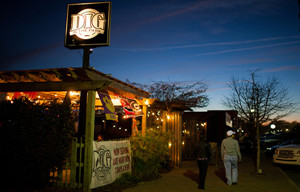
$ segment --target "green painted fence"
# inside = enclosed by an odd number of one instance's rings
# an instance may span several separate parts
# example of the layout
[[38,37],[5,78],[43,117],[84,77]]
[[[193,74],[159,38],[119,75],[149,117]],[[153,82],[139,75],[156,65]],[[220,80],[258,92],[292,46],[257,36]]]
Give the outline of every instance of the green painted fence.
[[72,140],[71,157],[66,159],[63,166],[60,170],[56,169],[56,170],[50,172],[50,182],[55,186],[70,188],[82,188],[83,182],[83,176],[84,144],[83,139],[73,138]]

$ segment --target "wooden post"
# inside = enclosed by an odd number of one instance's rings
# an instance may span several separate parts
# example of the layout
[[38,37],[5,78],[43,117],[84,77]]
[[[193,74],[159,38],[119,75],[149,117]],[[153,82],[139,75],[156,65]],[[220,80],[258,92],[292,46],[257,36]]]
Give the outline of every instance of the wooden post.
[[144,115],[142,117],[142,136],[145,136],[146,134],[147,120],[147,114],[148,106],[144,104],[143,103],[143,110],[142,108],[143,112]]
[[179,113],[177,112],[173,112],[174,124],[175,141],[174,148],[174,161],[175,167],[178,167],[179,165],[179,149],[180,145],[179,136],[180,132],[179,134],[179,123],[178,125],[179,121],[178,116],[180,115],[178,115]]
[[182,113],[179,112],[178,115],[179,116],[178,123],[178,131],[179,133],[178,138],[179,145],[178,160],[178,166],[181,167],[182,163]]
[[87,103],[86,122],[85,140],[84,169],[83,188],[83,192],[91,192],[90,185],[92,173],[92,168],[93,148],[94,133],[95,113],[95,105],[96,93],[97,92],[89,90],[87,96]]
[[83,138],[85,133],[86,117],[87,98],[87,91],[81,91],[80,95],[80,99],[79,114],[78,131],[77,136],[78,134],[78,139]]
[[167,116],[167,111],[163,111],[163,124],[162,128],[163,132],[166,132],[167,128],[167,119],[168,121]]
[[71,163],[70,180],[70,188],[74,189],[76,185],[76,171],[77,155],[77,140],[78,140],[77,138],[73,138],[72,141]]
[[169,112],[166,114],[170,117],[168,118],[167,119],[167,124],[166,122],[167,131],[170,132],[170,131],[174,134],[173,136],[174,138],[172,139],[171,152],[171,157],[172,167],[176,167],[176,160],[175,156],[176,152],[176,142],[177,144],[176,131],[174,125],[175,118],[174,116],[174,112]]

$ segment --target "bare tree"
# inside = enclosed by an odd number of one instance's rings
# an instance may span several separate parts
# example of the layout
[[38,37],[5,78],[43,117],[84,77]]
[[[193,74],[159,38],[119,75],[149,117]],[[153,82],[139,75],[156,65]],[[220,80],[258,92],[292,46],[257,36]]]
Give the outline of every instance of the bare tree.
[[195,107],[207,107],[209,99],[205,93],[207,90],[207,85],[201,82],[202,81],[197,81],[192,83],[180,82],[171,82],[173,81],[166,82],[162,81],[154,82],[147,84],[131,83],[133,82],[126,81],[130,83],[147,91],[151,93],[151,98],[157,98],[167,109],[167,111],[171,111],[175,108],[179,106],[188,108]]
[[260,128],[263,123],[273,120],[277,120],[286,116],[294,112],[295,106],[288,94],[288,88],[281,83],[277,77],[273,76],[264,80],[257,74],[258,70],[253,70],[255,71],[250,71],[250,79],[242,79],[240,80],[233,77],[231,82],[228,84],[231,89],[231,94],[223,100],[223,105],[230,109],[238,111],[241,118],[251,125],[251,126],[256,132],[256,141],[257,149],[256,168],[258,173],[262,172],[261,171],[260,162]]

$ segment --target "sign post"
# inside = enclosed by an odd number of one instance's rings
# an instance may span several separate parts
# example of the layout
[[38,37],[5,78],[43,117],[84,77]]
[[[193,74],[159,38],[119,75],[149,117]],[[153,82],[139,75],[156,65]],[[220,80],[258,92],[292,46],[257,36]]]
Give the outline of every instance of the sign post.
[[[84,49],[82,68],[86,68],[90,67],[89,60],[90,58],[91,48],[105,46],[109,46],[110,40],[111,7],[111,2],[97,2],[95,3],[87,3],[69,4],[67,8],[67,14],[65,36],[65,47],[71,49]],[[92,190],[89,188],[92,172],[91,168],[93,147],[92,142],[93,142],[94,124],[95,104],[95,90],[86,90],[82,91],[81,90],[80,103],[78,136],[85,138],[85,150],[83,187],[83,191],[88,192]]]
[[90,185],[92,175],[92,171],[93,153],[93,146],[94,132],[95,112],[95,102],[96,96],[95,98],[96,92],[93,90],[89,90],[87,96],[88,103],[87,108],[86,120],[85,141],[84,161],[84,165],[83,190],[85,192],[91,192]]
[[[87,90],[82,90],[80,94],[80,101],[79,118],[78,134],[78,138],[83,137],[85,133],[86,117],[87,99]],[[91,51],[89,47],[85,47],[84,50],[83,58],[83,62],[82,67],[84,68],[88,68],[89,66],[89,60]]]

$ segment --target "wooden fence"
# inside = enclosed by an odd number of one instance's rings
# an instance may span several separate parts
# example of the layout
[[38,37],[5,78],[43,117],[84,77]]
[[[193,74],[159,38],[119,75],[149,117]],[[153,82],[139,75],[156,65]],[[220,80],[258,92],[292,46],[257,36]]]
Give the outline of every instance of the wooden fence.
[[[52,182],[54,186],[57,186],[71,188],[83,188],[83,181],[84,149],[84,142],[82,138],[78,139],[73,137],[72,144],[71,153],[71,157],[65,160],[62,169],[53,171],[50,174],[50,182]],[[171,143],[170,152],[172,163],[172,167],[180,167],[182,158],[182,120],[180,112],[173,112],[168,114],[169,118],[168,120],[167,116],[165,111],[165,112],[162,128],[163,126],[163,131],[170,131],[174,133],[174,137]]]
[[57,169],[51,172],[50,173],[50,182],[55,186],[65,187],[70,188],[82,188],[83,182],[83,171],[84,149],[84,143],[82,138],[78,139],[73,137],[72,142],[71,157],[66,159],[63,166],[60,170]]

